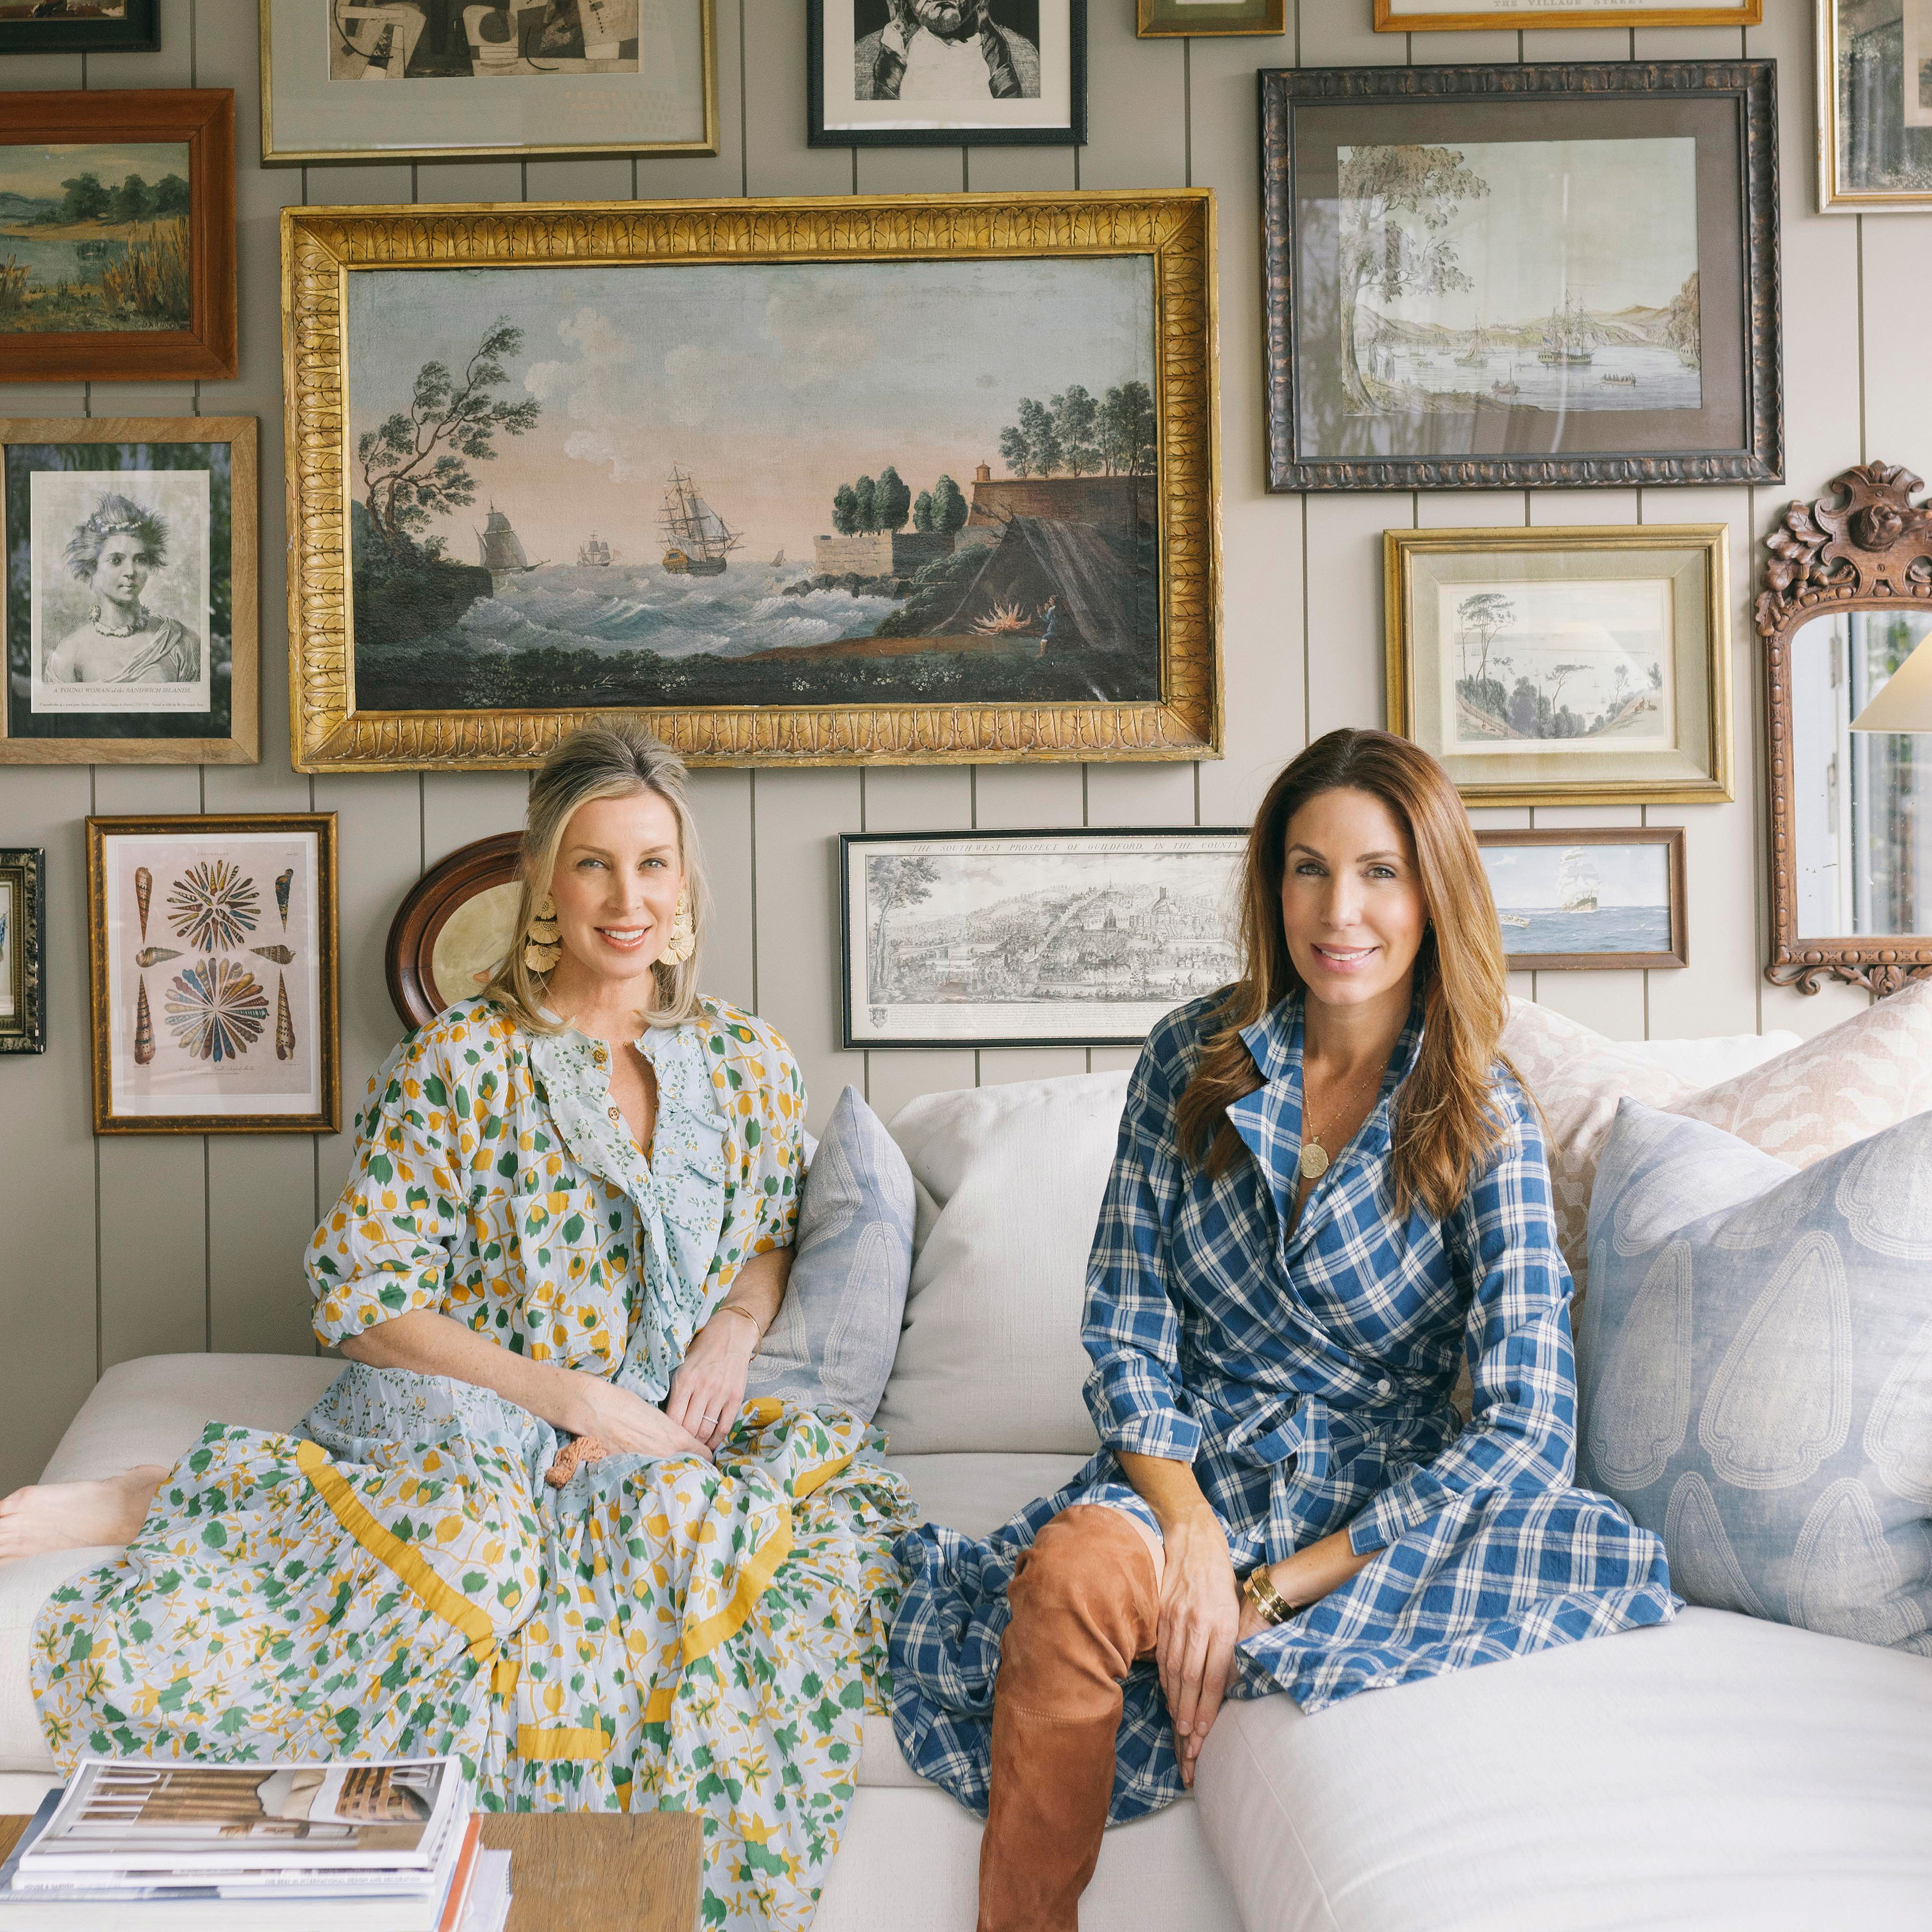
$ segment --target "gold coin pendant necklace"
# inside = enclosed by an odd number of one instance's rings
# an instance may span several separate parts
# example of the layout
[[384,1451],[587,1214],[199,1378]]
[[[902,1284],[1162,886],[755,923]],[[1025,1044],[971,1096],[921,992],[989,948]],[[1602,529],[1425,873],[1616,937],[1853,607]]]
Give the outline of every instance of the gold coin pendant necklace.
[[[1311,1130],[1306,1135],[1298,1156],[1298,1170],[1300,1178],[1310,1182],[1318,1180],[1331,1166],[1330,1156],[1322,1145],[1320,1132]],[[1344,1091],[1343,1100],[1352,1098],[1366,1082],[1365,1078],[1358,1078]],[[1386,1061],[1382,1068],[1376,1070],[1375,1076],[1378,1081],[1386,1066]],[[1304,1120],[1306,1117],[1306,1064],[1304,1060]],[[1339,1108],[1336,1114],[1330,1116],[1330,1128],[1340,1114]]]

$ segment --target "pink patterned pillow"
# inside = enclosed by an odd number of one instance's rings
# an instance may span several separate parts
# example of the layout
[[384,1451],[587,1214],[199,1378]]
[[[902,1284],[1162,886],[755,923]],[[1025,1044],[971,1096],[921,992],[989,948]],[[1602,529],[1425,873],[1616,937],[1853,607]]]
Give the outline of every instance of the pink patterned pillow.
[[1762,1065],[1666,1105],[1667,1111],[1714,1125],[1796,1167],[1802,1168],[1932,1108],[1932,982],[1918,982]]

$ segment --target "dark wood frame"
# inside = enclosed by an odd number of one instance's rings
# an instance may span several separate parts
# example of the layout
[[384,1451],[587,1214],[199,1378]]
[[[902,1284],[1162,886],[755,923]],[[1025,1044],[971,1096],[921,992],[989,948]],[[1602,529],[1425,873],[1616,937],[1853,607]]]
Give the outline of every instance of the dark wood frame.
[[[16,738],[8,736],[8,699],[0,692],[0,767],[14,764],[135,764],[158,765],[179,764],[254,764],[260,762],[257,421],[256,418],[189,416],[178,418],[0,418],[0,453],[13,444],[70,442],[226,444],[230,449],[230,715],[226,736],[124,736]],[[10,621],[3,572],[0,568],[0,666],[8,662]],[[4,566],[5,508],[4,473],[0,473],[0,566]]]
[[1519,952],[1509,950],[1510,928],[1503,928],[1506,964],[1511,971],[1577,970],[1656,970],[1688,966],[1688,896],[1684,829],[1682,827],[1618,826],[1582,829],[1478,830],[1474,835],[1479,848],[1646,844],[1666,847],[1671,945],[1668,950],[1652,952]]
[[0,1054],[40,1054],[45,1048],[45,853],[42,848],[0,848],[0,880],[14,887],[12,911],[15,927],[12,949],[16,962],[11,990],[16,1010],[11,1016],[0,1016]]
[[1172,826],[1044,827],[986,830],[902,831],[840,834],[838,896],[841,1046],[848,1050],[886,1052],[916,1050],[977,1051],[1010,1048],[1072,1048],[1138,1046],[1145,1034],[1084,1034],[1046,1037],[973,1036],[884,1040],[856,1038],[853,1031],[852,856],[854,848],[912,841],[976,844],[1012,840],[1056,838],[1104,840],[1147,837],[1187,837],[1246,839],[1249,829],[1240,826]]
[[1813,994],[1827,979],[1858,986],[1880,997],[1898,990],[1912,980],[1932,976],[1932,934],[1864,935],[1802,938],[1797,931],[1794,805],[1792,782],[1794,738],[1790,680],[1792,644],[1798,631],[1814,616],[1862,610],[1894,611],[1903,607],[1932,610],[1932,505],[1913,506],[1910,498],[1924,488],[1922,478],[1902,467],[1877,463],[1850,468],[1832,479],[1832,494],[1809,503],[1793,500],[1765,543],[1771,556],[1754,614],[1756,629],[1765,641],[1772,952],[1766,979]]
[[[1774,482],[1782,477],[1783,430],[1780,336],[1775,62],[1768,60],[1462,65],[1262,70],[1258,76],[1261,102],[1264,387],[1269,489],[1274,491],[1595,487]],[[1540,106],[1577,96],[1642,100],[1721,98],[1733,103],[1740,134],[1741,277],[1746,327],[1740,370],[1748,445],[1727,450],[1435,457],[1303,458],[1297,408],[1294,118],[1299,107],[1384,102],[1495,104],[1508,100]]]
[[392,1004],[406,1025],[413,1029],[426,1023],[452,1002],[436,986],[433,973],[434,949],[443,928],[455,912],[478,893],[512,881],[518,874],[523,842],[520,832],[489,836],[453,850],[423,875],[404,897],[391,925],[383,950],[386,977]]
[[[332,1133],[340,1131],[340,958],[336,813],[94,815],[86,819],[88,923],[94,1130],[97,1134]],[[318,1066],[320,1107],[314,1114],[215,1114],[122,1117],[112,1114],[104,842],[107,837],[151,834],[215,838],[235,832],[266,832],[316,836],[319,962]]]
[[1424,14],[1404,11],[1401,0],[1374,0],[1374,30],[1378,32],[1484,30],[1522,31],[1558,28],[1712,26],[1739,27],[1762,25],[1763,0],[1744,0],[1742,5],[1724,8],[1690,4],[1642,4],[1642,0],[1610,8],[1496,9],[1470,5],[1453,14]]
[[878,147],[993,146],[1084,146],[1088,137],[1086,0],[1065,0],[1070,14],[1070,122],[1068,125],[1024,128],[826,129],[824,121],[823,0],[806,0],[807,38],[807,142],[811,147]]
[[1286,0],[1226,0],[1225,12],[1231,15],[1242,9],[1251,12],[1258,5],[1263,16],[1263,24],[1256,25],[1242,21],[1214,22],[1212,7],[1202,7],[1192,10],[1209,16],[1206,21],[1190,20],[1184,24],[1157,25],[1154,13],[1159,0],[1138,0],[1136,30],[1137,38],[1198,38],[1277,35],[1286,31]]
[[0,22],[0,58],[14,54],[59,52],[152,52],[160,49],[158,0],[126,0],[126,12],[121,20],[95,18],[34,19]]
[[0,382],[178,380],[233,377],[238,371],[234,104],[232,91],[214,88],[8,93],[0,140],[8,145],[38,146],[68,142],[185,142],[189,149],[190,296],[190,326],[178,331],[88,331],[0,333]]

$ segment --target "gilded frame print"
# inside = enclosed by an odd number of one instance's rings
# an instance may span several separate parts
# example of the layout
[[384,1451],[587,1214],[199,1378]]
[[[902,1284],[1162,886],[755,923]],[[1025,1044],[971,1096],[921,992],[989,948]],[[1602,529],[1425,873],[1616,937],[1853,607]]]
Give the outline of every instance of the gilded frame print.
[[863,1049],[1135,1046],[1174,1006],[1228,984],[1238,968],[1239,872],[1249,836],[1240,827],[842,834],[840,882],[842,1046]]
[[[250,416],[0,419],[0,650],[10,673],[0,698],[0,764],[254,764],[259,761],[256,419]],[[116,535],[140,538],[132,616],[98,634],[102,613],[117,608],[101,584]],[[92,684],[98,700],[90,707],[74,687]]]
[[1873,0],[1856,8],[1856,23],[1846,19],[1852,0],[1816,0],[1818,203],[1820,212],[1913,212],[1932,208],[1932,10],[1923,0]]
[[80,9],[64,10],[56,17],[42,12],[42,0],[0,0],[0,58],[10,54],[60,52],[150,52],[160,50],[159,0],[108,0],[91,14]]
[[287,814],[94,816],[86,820],[94,1122],[96,1133],[334,1132],[340,1128],[336,815],[332,812]]
[[[537,0],[507,0],[498,11],[516,38],[484,41],[488,9],[454,7],[434,26],[423,0],[330,0],[326,32],[317,0],[259,0],[262,161],[272,166],[609,154],[710,156],[719,152],[716,0],[680,0],[647,14],[648,0],[565,0],[567,13]],[[526,139],[502,140],[506,118]]]
[[1272,490],[1659,485],[1776,481],[1783,463],[1774,62],[1574,63],[1265,70],[1261,73],[1266,422]]
[[1664,0],[1632,4],[1632,0],[1575,0],[1547,5],[1541,0],[1506,0],[1504,4],[1472,8],[1460,0],[1442,0],[1435,7],[1416,5],[1415,0],[1374,0],[1374,28],[1378,32],[1700,26],[1742,27],[1762,25],[1763,0],[1704,0],[1704,4],[1672,4]]
[[0,1054],[39,1054],[45,1048],[45,853],[40,848],[0,848]]
[[1486,806],[1718,802],[1734,796],[1726,525],[1390,530],[1384,536],[1388,729],[1422,745],[1444,764],[1467,803]]
[[1688,965],[1685,832],[1682,826],[1478,830],[1474,835],[1497,908],[1508,970],[1670,970]]
[[1138,0],[1136,32],[1138,38],[1276,35],[1286,32],[1286,0]]
[[[0,382],[169,381],[234,377],[238,370],[234,96],[228,89],[188,89],[8,93],[0,124],[0,186],[38,206],[32,216],[8,220],[0,246],[8,256],[0,284]],[[40,304],[52,302],[50,319],[74,326],[8,326],[10,314],[37,324]]]
[[[447,208],[289,208],[283,214],[292,760],[300,770],[527,768],[599,711],[638,714],[694,764],[781,765],[1214,758],[1221,746],[1213,205],[1206,190]],[[410,370],[425,352],[476,373],[478,407],[490,395],[497,459],[431,514],[389,482],[427,430],[410,428]],[[958,346],[947,384],[934,386],[922,343],[938,328]],[[361,377],[353,366],[361,340],[380,343]]]

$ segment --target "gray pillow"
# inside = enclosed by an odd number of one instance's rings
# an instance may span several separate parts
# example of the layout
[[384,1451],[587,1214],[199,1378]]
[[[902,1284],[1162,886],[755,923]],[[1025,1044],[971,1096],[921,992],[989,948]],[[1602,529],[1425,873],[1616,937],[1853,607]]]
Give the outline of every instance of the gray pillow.
[[1589,1220],[1590,1291],[1580,1310],[1579,1481],[1612,1497],[1665,1541],[1673,1588],[1689,1601],[1932,1655],[1932,1113],[1922,1114],[1798,1171],[1714,1126],[1623,1101],[1598,1172]]
[[844,1088],[812,1160],[802,1190],[794,1261],[782,1309],[751,1366],[747,1396],[774,1396],[810,1408],[826,1404],[852,1411],[868,1423],[879,1406],[897,1350],[911,1264],[915,1210],[914,1183],[905,1158],[856,1088]]

